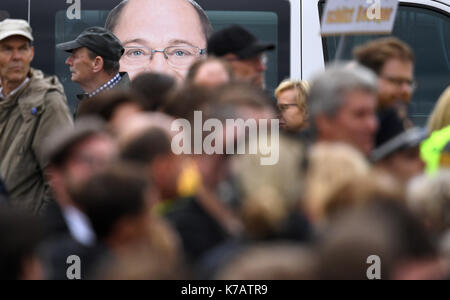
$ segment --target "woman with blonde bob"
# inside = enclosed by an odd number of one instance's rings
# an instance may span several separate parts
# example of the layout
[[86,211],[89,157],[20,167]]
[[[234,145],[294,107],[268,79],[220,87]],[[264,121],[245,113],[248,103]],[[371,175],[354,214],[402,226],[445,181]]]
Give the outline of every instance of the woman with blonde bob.
[[280,127],[288,131],[295,132],[299,132],[307,126],[308,118],[308,111],[306,103],[306,98],[309,92],[309,84],[305,81],[297,81],[288,79],[281,82],[275,92],[275,96],[277,99],[277,104],[280,116]]
[[442,129],[450,125],[450,85],[443,93],[440,97],[429,119],[428,126],[428,132],[431,133]]

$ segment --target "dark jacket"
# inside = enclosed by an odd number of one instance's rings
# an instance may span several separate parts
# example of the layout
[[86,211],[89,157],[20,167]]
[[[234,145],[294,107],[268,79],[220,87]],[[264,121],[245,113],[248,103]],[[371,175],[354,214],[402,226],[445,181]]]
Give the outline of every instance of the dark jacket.
[[[120,72],[121,78],[121,80],[112,88],[111,89],[112,91],[119,90],[128,90],[130,86],[130,79],[128,73],[124,72]],[[77,95],[77,97],[80,102],[76,110],[76,114],[74,115],[78,116],[78,113],[89,99],[90,99],[87,94],[81,94]]]
[[127,90],[130,86],[130,79],[128,73],[124,72],[121,72],[120,74],[122,77],[120,81],[114,86],[112,90]]
[[190,198],[179,199],[174,206],[165,216],[166,218],[177,231],[181,239],[188,263],[192,263],[202,256],[209,250],[225,241],[229,236],[213,217],[212,217],[205,211],[203,207],[198,204],[195,197]]
[[8,203],[7,198],[7,191],[5,186],[2,180],[0,178],[0,205],[3,205]]

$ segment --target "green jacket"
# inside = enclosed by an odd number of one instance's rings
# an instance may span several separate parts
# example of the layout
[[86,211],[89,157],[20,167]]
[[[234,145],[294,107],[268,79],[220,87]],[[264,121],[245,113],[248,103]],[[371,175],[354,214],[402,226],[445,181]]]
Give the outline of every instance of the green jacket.
[[426,165],[426,170],[427,174],[435,174],[440,168],[440,162],[442,155],[443,150],[450,141],[450,125],[440,130],[433,132],[430,137],[421,144],[421,156]]
[[50,135],[53,130],[68,126],[73,126],[73,121],[67,103],[63,87],[56,76],[44,77],[42,71],[31,69],[29,76],[31,80],[15,94],[9,96],[4,100],[0,101],[0,177],[4,180],[9,196],[10,204],[15,207],[24,208],[37,214],[47,205],[50,198],[49,186],[45,182],[44,171],[48,164],[41,150],[44,140]]

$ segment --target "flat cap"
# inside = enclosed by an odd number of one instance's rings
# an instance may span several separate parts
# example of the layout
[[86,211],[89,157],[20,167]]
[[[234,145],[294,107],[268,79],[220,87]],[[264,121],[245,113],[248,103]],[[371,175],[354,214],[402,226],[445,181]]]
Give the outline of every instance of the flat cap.
[[96,54],[110,60],[119,61],[124,52],[124,49],[119,39],[111,32],[102,27],[90,27],[83,31],[75,40],[63,43],[56,45],[57,49],[65,51],[69,53],[76,49],[84,47],[88,48],[90,50]]

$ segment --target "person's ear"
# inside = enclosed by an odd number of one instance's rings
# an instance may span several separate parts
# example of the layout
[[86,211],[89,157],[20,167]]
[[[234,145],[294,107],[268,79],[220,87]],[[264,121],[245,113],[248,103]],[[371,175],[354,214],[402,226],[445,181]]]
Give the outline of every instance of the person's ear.
[[31,62],[34,58],[35,53],[34,48],[35,47],[31,46],[31,60],[30,60]]
[[98,56],[94,59],[93,64],[93,72],[97,73],[102,71],[104,66],[104,61],[102,57],[100,56]]
[[315,121],[318,134],[322,137],[326,137],[327,138],[331,136],[332,136],[336,129],[334,125],[335,125],[332,119],[324,115],[319,115],[317,116],[316,116],[315,120],[311,120],[312,122]]

